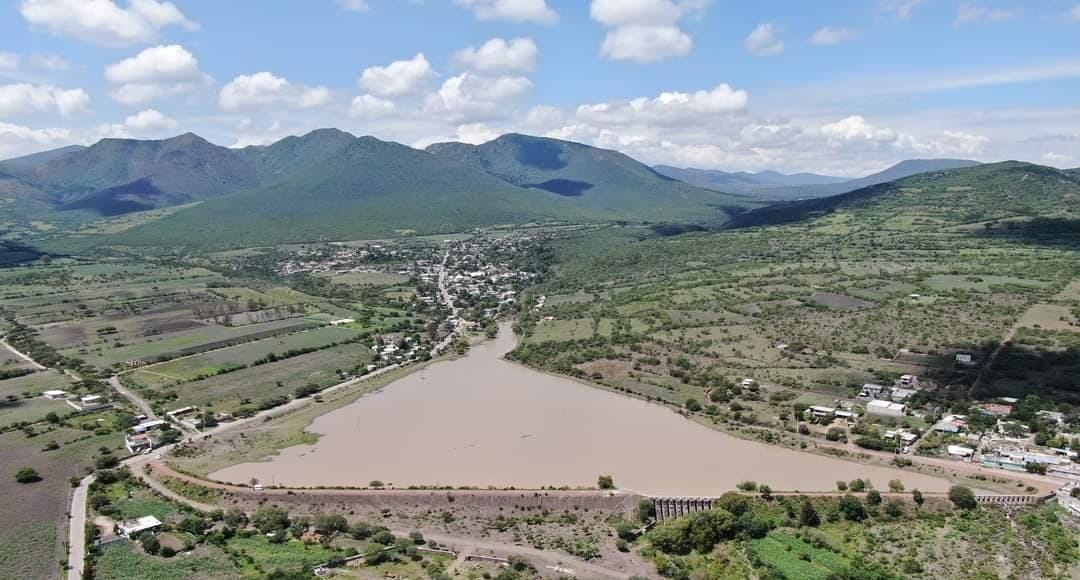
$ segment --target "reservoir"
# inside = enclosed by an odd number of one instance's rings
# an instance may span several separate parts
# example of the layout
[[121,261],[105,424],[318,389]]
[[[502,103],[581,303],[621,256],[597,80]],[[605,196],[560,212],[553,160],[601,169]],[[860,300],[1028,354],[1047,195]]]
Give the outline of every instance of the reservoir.
[[465,357],[438,363],[314,420],[307,430],[321,436],[316,444],[292,447],[265,461],[235,465],[210,474],[215,479],[239,483],[258,478],[262,483],[290,486],[365,486],[374,479],[399,487],[422,485],[537,488],[544,486],[595,486],[599,474],[611,474],[619,488],[655,495],[714,496],[733,490],[740,481],[751,480],[770,485],[774,490],[833,491],[837,481],[868,477],[877,489],[887,489],[890,479],[900,479],[908,490],[947,491],[948,480],[896,469],[866,465],[736,438],[695,423],[663,407],[536,371],[501,359],[516,341],[506,324],[496,339],[473,348]]

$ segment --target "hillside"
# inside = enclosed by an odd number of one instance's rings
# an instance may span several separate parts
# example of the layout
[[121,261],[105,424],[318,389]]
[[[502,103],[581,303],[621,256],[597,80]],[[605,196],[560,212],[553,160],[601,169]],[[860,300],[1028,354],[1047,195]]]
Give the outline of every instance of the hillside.
[[746,194],[759,199],[780,201],[819,198],[837,195],[927,172],[970,167],[980,164],[975,161],[951,159],[917,159],[903,161],[880,172],[856,179],[846,179],[807,173],[788,175],[767,171],[756,173],[728,173],[721,171],[694,169],[680,169],[663,166],[655,168],[661,173],[699,186]]
[[439,143],[426,148],[429,153],[457,164],[469,166],[486,172],[519,187],[549,192],[564,197],[573,205],[598,215],[624,219],[659,221],[685,221],[697,224],[721,223],[727,219],[728,214],[753,203],[745,197],[715,192],[690,185],[660,174],[651,168],[621,153],[566,141],[515,134],[509,134],[477,146],[460,143]]
[[1080,200],[1080,177],[1053,168],[1026,163],[1011,161],[964,168],[923,173],[888,183],[874,185],[836,196],[780,204],[754,210],[741,215],[730,223],[730,227],[770,225],[800,221],[833,214],[848,213],[867,227],[877,224],[902,225],[908,229],[937,229],[1009,219],[1051,218],[1056,219],[1076,219]]
[[403,231],[438,233],[459,231],[478,226],[557,219],[587,219],[595,217],[567,203],[558,195],[515,187],[487,173],[398,144],[367,137],[353,140],[319,162],[269,183],[205,202],[162,219],[107,238],[107,243],[128,245],[189,247],[194,246],[236,247],[300,241],[354,239],[400,235]]
[[796,187],[842,183],[850,180],[844,178],[807,173],[785,174],[774,171],[748,172],[730,172],[690,168],[680,168],[658,164],[654,169],[663,175],[703,188],[742,194],[767,196],[771,190],[786,187]]
[[48,162],[70,153],[83,150],[85,147],[81,145],[70,145],[61,148],[45,151],[7,160],[0,162],[0,168],[6,168],[10,171],[24,171],[36,168]]

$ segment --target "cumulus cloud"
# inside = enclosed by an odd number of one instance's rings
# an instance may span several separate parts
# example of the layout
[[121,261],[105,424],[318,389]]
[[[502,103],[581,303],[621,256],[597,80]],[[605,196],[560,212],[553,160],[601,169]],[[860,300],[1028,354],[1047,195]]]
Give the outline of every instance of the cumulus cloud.
[[0,157],[4,159],[70,144],[76,140],[71,130],[64,128],[53,128],[35,129],[18,125],[0,122]]
[[179,26],[192,30],[197,29],[198,25],[188,19],[172,2],[160,2],[156,0],[129,0],[125,9],[121,8],[112,0],[22,0],[20,11],[25,20],[32,25],[44,28],[54,35],[68,37],[108,46],[119,46],[156,41],[161,29],[171,26]]
[[775,56],[783,53],[785,49],[784,43],[775,36],[776,32],[771,23],[764,23],[757,26],[748,36],[745,41],[746,49],[752,54],[756,56]]
[[1048,164],[1058,167],[1069,167],[1073,164],[1074,160],[1073,156],[1052,152],[1048,152],[1042,155],[1042,160]]
[[370,4],[365,0],[338,0],[338,4],[346,10],[357,12],[365,12],[370,10]]
[[865,142],[894,142],[897,138],[896,132],[887,128],[877,128],[860,115],[853,115],[840,120],[822,125],[820,129],[821,134],[832,143]]
[[0,85],[0,116],[5,116],[46,112],[54,112],[66,117],[85,111],[89,105],[90,97],[83,89],[63,89],[48,85],[35,85],[24,83]]
[[285,78],[276,76],[269,72],[262,71],[251,75],[241,75],[236,77],[222,88],[219,95],[219,104],[223,110],[230,111],[274,105],[283,105],[301,108],[310,108],[324,105],[333,100],[329,89],[323,86],[313,87],[291,83]]
[[396,111],[396,106],[394,102],[386,99],[382,99],[369,94],[356,96],[351,102],[349,114],[353,117],[371,118],[388,116]]
[[1015,14],[1013,11],[1004,9],[988,7],[984,5],[972,2],[965,2],[958,7],[955,23],[958,26],[971,23],[986,23],[999,22],[1011,19]]
[[424,110],[430,114],[446,115],[455,122],[467,123],[505,115],[500,106],[499,102],[519,96],[531,90],[534,85],[528,78],[517,76],[488,77],[469,72],[446,79],[437,92],[428,95]]
[[125,119],[124,126],[127,128],[140,133],[155,133],[165,131],[171,131],[177,129],[179,124],[176,120],[166,116],[157,110],[153,109],[147,109]]
[[592,0],[590,14],[593,19],[609,29],[601,46],[601,55],[614,60],[626,60],[642,63],[656,62],[664,59],[686,55],[691,51],[693,43],[691,37],[678,27],[680,20],[691,14],[699,14],[710,4],[712,0]]
[[478,72],[490,74],[531,72],[535,67],[538,49],[534,41],[528,38],[516,38],[509,41],[502,38],[493,38],[485,42],[480,48],[468,47],[458,52],[455,56],[455,60],[461,65]]
[[811,38],[811,42],[816,45],[826,46],[842,44],[856,37],[858,32],[852,29],[846,28],[834,28],[829,26],[825,26],[816,30]]
[[210,78],[199,70],[198,61],[193,55],[180,45],[165,45],[146,49],[134,56],[105,67],[105,77],[114,87],[111,94],[114,99],[127,105],[138,105],[162,97],[188,92],[209,84]]
[[910,20],[915,9],[926,3],[927,0],[882,0],[880,7],[882,11],[894,15],[897,19],[905,21]]
[[533,22],[543,24],[555,24],[559,19],[558,14],[548,6],[546,0],[455,0],[456,4],[464,8],[471,9],[479,20],[505,20],[515,22]]
[[359,81],[360,87],[375,95],[382,97],[398,97],[413,94],[424,88],[434,75],[434,71],[423,53],[419,53],[410,60],[396,61],[386,66],[380,66],[370,67],[364,70]]
[[494,129],[483,123],[472,123],[459,125],[456,130],[456,141],[473,144],[481,144],[495,139],[499,137],[500,133]]
[[745,90],[737,90],[725,83],[711,90],[701,90],[693,93],[677,92],[665,92],[654,98],[641,97],[625,102],[602,103],[579,106],[577,110],[577,117],[593,123],[612,125],[622,125],[634,123],[656,123],[665,125],[701,122],[705,122],[702,116],[727,114],[743,110],[746,106],[749,98]]

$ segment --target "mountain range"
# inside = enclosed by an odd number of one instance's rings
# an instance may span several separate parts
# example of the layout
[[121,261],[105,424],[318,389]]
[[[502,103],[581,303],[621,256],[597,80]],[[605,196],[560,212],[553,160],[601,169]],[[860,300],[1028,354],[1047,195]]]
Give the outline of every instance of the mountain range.
[[800,173],[787,175],[773,171],[753,173],[740,172],[730,173],[722,171],[687,168],[677,168],[663,165],[654,167],[659,173],[703,188],[720,190],[750,195],[763,199],[779,201],[832,196],[926,172],[969,167],[980,164],[975,161],[955,159],[916,159],[903,161],[880,172],[856,179],[851,179],[807,173]]
[[664,176],[623,154],[570,142],[514,134],[477,146],[448,142],[420,150],[370,137],[357,137],[335,129],[323,129],[268,145],[234,149],[218,146],[190,133],[163,140],[106,139],[88,147],[65,148],[0,163],[0,195],[6,195],[10,207],[28,218],[60,219],[78,223],[150,210],[183,206],[149,225],[132,227],[108,241],[130,245],[255,244],[392,235],[405,231],[439,233],[499,224],[565,220],[619,220],[716,226],[740,211],[762,205],[754,199],[696,187]]

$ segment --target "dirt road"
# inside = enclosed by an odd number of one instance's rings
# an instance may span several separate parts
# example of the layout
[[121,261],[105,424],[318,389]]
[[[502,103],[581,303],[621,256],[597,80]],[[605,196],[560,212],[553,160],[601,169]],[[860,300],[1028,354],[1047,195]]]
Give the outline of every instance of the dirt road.
[[4,340],[0,339],[0,346],[8,350],[19,358],[32,365],[36,370],[47,370],[45,366],[40,364],[29,356],[16,349]]
[[73,547],[78,546],[83,548],[76,550],[71,548],[68,559],[68,580],[82,580],[85,568],[86,518],[86,507],[88,488],[95,479],[94,475],[89,475],[81,481],[78,487],[73,490],[69,523],[69,533],[68,544]]

